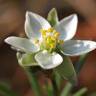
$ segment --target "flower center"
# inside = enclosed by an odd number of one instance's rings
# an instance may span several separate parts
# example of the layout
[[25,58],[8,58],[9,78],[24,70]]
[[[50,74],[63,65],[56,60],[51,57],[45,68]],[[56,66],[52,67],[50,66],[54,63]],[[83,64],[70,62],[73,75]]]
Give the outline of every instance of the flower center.
[[59,39],[60,33],[55,30],[55,29],[51,27],[52,28],[46,29],[48,30],[42,29],[40,29],[40,30],[42,37],[42,41],[40,45],[41,49],[45,49],[49,51],[51,51],[55,49],[58,43],[59,44],[63,44],[64,42],[64,41]]

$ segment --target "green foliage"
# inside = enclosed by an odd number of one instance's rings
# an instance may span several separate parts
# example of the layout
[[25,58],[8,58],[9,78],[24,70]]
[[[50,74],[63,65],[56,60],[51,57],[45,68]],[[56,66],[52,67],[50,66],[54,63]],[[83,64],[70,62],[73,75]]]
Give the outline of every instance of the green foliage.
[[19,96],[15,94],[17,93],[13,92],[14,91],[10,88],[10,84],[9,86],[8,84],[4,82],[0,82],[0,94],[3,96]]
[[48,96],[56,96],[54,94],[54,90],[52,84],[49,83],[51,82],[46,81],[45,87],[46,85],[46,89],[47,93],[46,91],[47,95]]
[[40,87],[36,77],[33,73],[30,68],[24,68],[29,80],[31,88],[32,88],[35,94],[35,96],[42,96],[41,91],[41,87]]
[[59,75],[57,71],[54,71],[53,73],[56,85],[57,89],[60,90],[61,84],[63,81],[62,77]]
[[79,74],[80,71],[86,60],[88,56],[88,53],[80,56],[78,62],[77,60],[76,64],[73,64],[76,66],[74,66],[77,74]]
[[56,71],[57,71],[58,74],[65,79],[68,80],[73,84],[75,84],[77,81],[76,73],[74,69],[73,65],[70,59],[66,56],[64,56],[63,61],[63,63],[59,66],[54,69]]
[[[73,87],[71,83],[66,83],[65,87],[63,88],[62,92],[59,92],[58,95],[56,91],[54,91],[53,86],[51,82],[46,81],[45,84],[45,89],[47,89],[43,91],[46,91],[46,96],[82,96],[86,93],[87,89],[85,88],[83,88],[79,90],[75,93],[71,94],[73,93],[71,92]],[[41,88],[38,83],[37,78],[33,75],[31,74],[34,74],[30,71],[28,70],[30,69],[24,69],[27,71],[27,75],[30,76],[30,79],[29,79],[32,89],[33,90],[35,95],[33,96],[44,96],[42,92],[41,94],[42,85]],[[0,96],[2,95],[3,96],[21,96],[19,95],[18,95],[14,92],[13,91],[10,87],[10,85],[8,85],[8,84],[4,82],[0,82]],[[87,95],[90,96],[96,96],[96,93],[92,93],[94,94]]]
[[72,84],[71,83],[67,83],[63,90],[64,91],[62,91],[60,96],[69,96],[72,86]]
[[72,95],[75,96],[81,96],[86,93],[87,89],[88,88],[83,88],[81,89],[74,94]]
[[87,96],[96,96],[96,92],[94,92],[89,95]]

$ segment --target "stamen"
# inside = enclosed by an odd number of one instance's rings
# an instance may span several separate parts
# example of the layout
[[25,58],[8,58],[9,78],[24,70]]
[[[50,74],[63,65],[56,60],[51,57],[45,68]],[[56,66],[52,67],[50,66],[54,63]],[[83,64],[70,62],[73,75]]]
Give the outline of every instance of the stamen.
[[64,40],[58,40],[59,45],[60,44],[64,44]]
[[53,29],[52,27],[48,29],[47,32],[53,32],[54,31],[54,27]]
[[[51,27],[52,28],[46,29],[48,30],[44,29],[41,29],[40,31],[43,38],[41,39],[43,39],[41,43],[40,44],[41,48],[45,49],[51,52],[52,50],[56,48],[57,44],[62,44],[65,42],[63,40],[59,40],[60,33],[55,30],[55,29]],[[39,42],[39,40],[37,40],[36,39],[35,44],[38,44]]]
[[58,32],[54,32],[54,37],[58,39],[58,38],[60,35],[60,33]]
[[41,29],[40,30],[40,31],[42,35],[43,38],[47,37],[46,36],[47,30]]
[[51,36],[48,36],[46,39],[47,43],[50,43],[51,39]]
[[50,48],[52,49],[55,48],[55,44],[53,43],[54,44],[50,44]]

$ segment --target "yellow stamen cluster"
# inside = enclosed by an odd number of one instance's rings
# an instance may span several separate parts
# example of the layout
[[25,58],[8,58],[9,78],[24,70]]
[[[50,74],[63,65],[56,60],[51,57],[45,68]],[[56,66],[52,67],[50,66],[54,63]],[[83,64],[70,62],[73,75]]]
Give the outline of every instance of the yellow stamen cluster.
[[46,29],[48,30],[42,29],[40,30],[43,40],[42,42],[46,49],[50,50],[55,49],[57,44],[59,44],[57,43],[61,44],[65,42],[63,40],[59,40],[60,33],[55,30],[55,29],[51,27],[52,28]]
[[52,27],[48,29],[47,32],[53,32],[54,31],[54,27],[53,29]]
[[56,39],[52,36],[48,36],[45,41],[46,43],[47,48],[51,49],[50,48],[52,49],[56,47]]

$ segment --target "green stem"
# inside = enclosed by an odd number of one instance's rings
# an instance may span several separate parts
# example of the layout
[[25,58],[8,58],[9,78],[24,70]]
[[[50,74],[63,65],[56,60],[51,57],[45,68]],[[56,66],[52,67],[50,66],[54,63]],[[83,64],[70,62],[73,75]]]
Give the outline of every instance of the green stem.
[[54,95],[57,96],[57,91],[58,91],[55,79],[55,75],[53,70],[53,72],[51,78],[50,78],[52,83]]
[[33,90],[35,94],[35,96],[42,96],[41,93],[40,87],[38,83],[37,79],[32,72],[30,68],[24,68],[29,80],[29,82],[31,86],[31,87]]
[[54,96],[58,96],[58,89],[54,78],[52,78],[52,82],[54,94]]
[[84,95],[87,91],[87,89],[85,88],[83,88],[81,89],[74,94],[73,96],[80,96]]
[[72,88],[73,87],[71,83],[68,82],[65,86],[60,96],[69,96],[69,94]]
[[80,56],[78,61],[74,64],[74,68],[75,68],[77,74],[79,74],[79,73],[83,66],[88,56],[88,54],[84,54],[86,55],[82,55]]
[[53,88],[52,84],[51,84],[46,80],[45,84],[46,84],[47,96],[54,96]]

